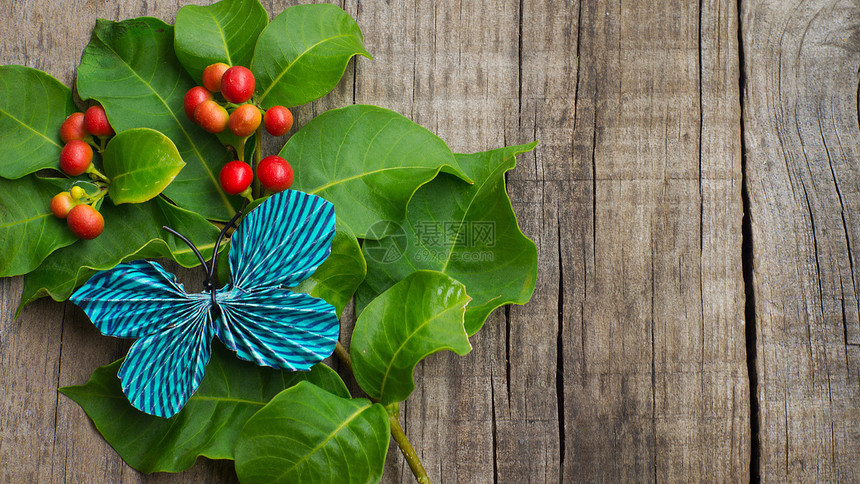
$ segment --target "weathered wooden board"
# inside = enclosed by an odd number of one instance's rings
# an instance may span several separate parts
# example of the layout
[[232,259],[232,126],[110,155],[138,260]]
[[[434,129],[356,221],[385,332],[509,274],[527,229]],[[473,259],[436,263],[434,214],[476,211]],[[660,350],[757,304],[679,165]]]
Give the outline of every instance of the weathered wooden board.
[[[781,481],[857,480],[860,466],[860,312],[852,246],[859,234],[857,78],[860,15],[856,2],[742,2],[711,0],[699,2],[503,0],[394,2],[345,0],[339,4],[357,19],[374,60],[358,59],[332,94],[295,112],[298,125],[325,110],[354,102],[376,104],[399,111],[443,137],[456,152],[472,152],[541,139],[541,144],[508,175],[508,187],[524,231],[538,244],[540,270],[532,303],[496,311],[473,341],[474,352],[462,358],[447,353],[433,356],[416,370],[417,390],[402,407],[407,432],[434,482],[744,481],[759,475]],[[12,320],[22,286],[20,278],[0,281],[0,480],[12,482],[235,482],[231,463],[202,460],[182,474],[145,476],[124,465],[73,402],[56,393],[57,386],[84,382],[95,367],[121,356],[128,344],[100,336],[75,306],[41,300]],[[120,19],[149,14],[171,22],[182,1],[17,0],[0,3],[0,64],[23,64],[42,69],[69,84],[96,17]],[[746,321],[742,261],[742,134],[746,144],[746,168],[752,245],[749,288],[754,290],[754,320]],[[389,454],[384,482],[412,482],[412,475],[395,448]],[[753,381],[761,385],[751,403],[746,344],[754,343]],[[294,2],[262,0],[270,14]],[[741,71],[746,74],[746,95],[739,91]]]
[[[562,269],[565,424],[565,478],[614,482],[645,481],[745,480],[748,472],[748,388],[744,349],[743,292],[740,256],[741,189],[738,88],[737,25],[733,2],[701,2],[678,2],[583,2],[579,18],[579,75],[576,79],[572,146],[559,136],[557,152],[573,151],[570,164],[546,158],[553,179],[561,178],[557,197]],[[544,126],[548,129],[558,121],[549,118]]]
[[760,440],[760,472],[763,480],[798,482],[857,482],[860,478],[860,322],[858,308],[860,276],[855,271],[860,241],[860,136],[858,129],[858,66],[860,62],[860,3],[849,1],[811,1],[769,2],[744,2],[742,16],[745,76],[744,118],[747,188],[750,213],[754,287]]

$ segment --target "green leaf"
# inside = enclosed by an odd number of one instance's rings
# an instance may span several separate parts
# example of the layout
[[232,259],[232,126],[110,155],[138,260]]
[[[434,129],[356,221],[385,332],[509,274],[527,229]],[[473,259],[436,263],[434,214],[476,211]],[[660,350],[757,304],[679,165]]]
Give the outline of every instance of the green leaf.
[[383,406],[361,399],[348,399],[331,394],[309,382],[302,382],[278,394],[272,401],[248,420],[242,431],[236,446],[235,461],[237,475],[242,483],[363,483],[380,481],[390,438],[388,416]]
[[294,289],[298,292],[303,292],[325,300],[335,307],[338,315],[341,314],[366,275],[366,264],[356,237],[347,227],[338,224],[337,229],[331,245],[331,253],[324,263],[317,269],[311,277]]
[[19,275],[32,271],[51,253],[60,248],[74,243],[77,239],[68,228],[66,222],[54,216],[50,209],[50,202],[54,195],[63,191],[67,191],[72,184],[71,180],[57,179],[41,179],[32,174],[16,180],[0,179],[0,277]]
[[536,245],[521,232],[506,191],[504,174],[515,167],[515,155],[529,151],[535,147],[535,143],[466,155],[456,155],[462,167],[476,182],[470,186],[450,176],[441,176],[421,188],[410,202],[407,218],[397,235],[378,241],[366,241],[363,250],[368,263],[367,278],[358,291],[356,303],[359,311],[373,298],[418,269],[436,270],[449,275],[464,284],[471,300],[466,312],[465,330],[471,335],[479,330],[492,310],[507,303],[526,304],[534,291],[537,269]]
[[270,23],[259,36],[251,67],[256,79],[256,90],[259,102],[267,109],[275,105],[290,107],[307,103],[322,97],[333,89],[342,77],[350,58],[356,54],[371,58],[364,47],[362,34],[354,19],[339,7],[329,4],[299,5],[287,8]]
[[64,387],[59,390],[82,407],[105,439],[128,465],[142,472],[177,472],[190,468],[199,456],[215,459],[233,459],[236,441],[245,422],[281,391],[303,381],[309,381],[339,395],[348,396],[348,390],[336,372],[320,363],[307,372],[279,371],[240,360],[220,344],[214,344],[212,356],[200,387],[179,413],[170,418],[163,418],[145,414],[132,407],[123,393],[117,373],[123,360],[98,368],[85,385]]
[[151,128],[161,132],[173,141],[186,165],[164,193],[177,204],[211,219],[226,220],[235,213],[235,207],[239,205],[239,197],[228,198],[221,188],[218,179],[220,169],[231,157],[215,136],[207,133],[184,116],[183,94],[196,85],[176,58],[173,47],[173,28],[158,19],[144,17],[120,22],[98,20],[91,39],[84,52],[77,74],[77,88],[82,98],[94,98],[102,104],[113,127],[118,132],[141,127]]
[[166,186],[170,184],[185,164],[172,141],[158,131],[146,128],[136,128],[121,132],[111,139],[103,155],[103,166],[105,173],[111,180],[109,194],[114,203],[140,203],[151,199],[158,195]]
[[186,5],[178,11],[175,21],[174,47],[176,55],[185,68],[197,82],[202,84],[202,72],[208,65],[219,62],[232,66],[236,65],[249,66],[254,52],[254,48],[260,33],[268,23],[268,14],[258,0],[224,0],[208,6]]
[[27,67],[14,65],[0,66],[0,144],[3,148],[3,155],[0,159],[0,177],[15,179],[44,168],[58,168],[58,160],[63,144],[59,134],[61,125],[67,116],[76,111],[72,98],[71,90],[54,78],[41,71]]
[[177,207],[159,197],[146,203],[115,205],[109,201],[102,205],[101,212],[105,220],[105,231],[94,240],[83,240],[54,252],[34,271],[25,277],[23,293],[18,312],[28,303],[40,297],[48,295],[59,302],[66,299],[97,270],[108,270],[123,261],[146,258],[169,257],[185,267],[194,267],[200,263],[190,248],[177,237],[161,228],[167,225],[190,239],[207,259],[211,256],[219,230],[200,215]]
[[470,181],[460,170],[458,163],[445,143],[432,133],[399,114],[376,106],[353,105],[324,113],[307,124],[290,139],[279,154],[293,165],[296,175],[293,188],[318,195],[334,203],[338,219],[360,239],[382,238],[385,234],[386,221],[401,221],[405,218],[407,204],[418,187],[433,179],[442,169]]
[[405,400],[414,389],[413,370],[419,361],[431,354],[443,350],[451,350],[462,356],[472,350],[464,326],[464,314],[469,298],[463,285],[445,274],[432,271],[417,271],[393,286],[371,302],[358,317],[351,342],[350,351],[356,381],[367,394],[384,405]]

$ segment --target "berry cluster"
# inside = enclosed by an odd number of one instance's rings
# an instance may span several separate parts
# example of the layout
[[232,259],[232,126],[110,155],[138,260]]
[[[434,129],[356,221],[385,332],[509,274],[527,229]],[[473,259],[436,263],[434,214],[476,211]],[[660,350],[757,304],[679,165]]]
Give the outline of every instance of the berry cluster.
[[[92,196],[88,195],[84,189],[79,186],[73,186],[69,191],[56,194],[50,202],[50,209],[58,218],[65,219],[71,231],[79,238],[90,240],[100,235],[104,228],[104,219],[96,208],[107,191],[108,179],[96,169],[93,163],[94,148],[99,152],[103,151],[107,139],[115,133],[101,105],[93,105],[84,113],[76,112],[67,117],[60,127],[60,136],[65,144],[60,153],[59,160],[59,168],[69,176],[77,176],[87,173],[99,189],[98,193]],[[97,144],[95,138],[100,139]]]
[[104,229],[104,220],[102,216],[92,205],[95,197],[90,197],[80,186],[73,186],[70,191],[60,193],[54,196],[50,203],[51,210],[57,218],[65,219],[70,229],[77,237],[88,240],[98,237]]
[[[262,124],[271,136],[282,136],[290,130],[293,124],[292,113],[285,106],[273,106],[262,114],[260,106],[252,101],[255,87],[255,78],[250,70],[242,66],[229,66],[223,63],[214,63],[205,68],[202,76],[203,86],[192,87],[184,96],[184,109],[187,117],[209,133],[221,133],[226,129],[244,140],[259,130]],[[228,162],[222,169],[219,178],[223,190],[228,194],[250,197],[250,188],[254,175],[251,166],[244,161],[244,149],[240,146],[236,154],[240,159]],[[270,156],[261,160],[257,167],[257,177],[262,187],[274,193],[290,188],[293,181],[293,170],[286,160],[278,156]],[[223,102],[215,97],[219,92],[223,98]]]

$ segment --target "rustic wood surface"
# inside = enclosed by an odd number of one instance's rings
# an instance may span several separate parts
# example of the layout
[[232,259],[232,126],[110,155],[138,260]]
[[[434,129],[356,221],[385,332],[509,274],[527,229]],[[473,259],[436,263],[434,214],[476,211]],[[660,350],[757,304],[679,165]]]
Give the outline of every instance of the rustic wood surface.
[[[442,136],[456,152],[472,152],[539,139],[542,143],[508,175],[508,188],[524,231],[538,244],[539,270],[536,293],[529,305],[498,309],[472,342],[475,349],[467,357],[437,354],[416,368],[417,390],[402,407],[405,429],[434,482],[721,481],[858,482],[860,474],[860,276],[854,271],[860,234],[860,129],[858,125],[858,66],[860,62],[860,5],[855,1],[619,1],[485,0],[440,2],[346,0],[340,5],[357,19],[374,60],[357,59],[332,95],[296,111],[298,125],[328,108],[367,102],[396,110]],[[93,369],[122,355],[128,343],[100,336],[76,306],[41,300],[13,319],[23,280],[0,279],[0,482],[235,482],[231,463],[202,460],[185,473],[143,475],[126,466],[96,432],[79,406],[57,393],[57,386],[85,383]],[[6,0],[0,3],[0,64],[21,64],[45,70],[69,85],[96,18],[121,19],[149,14],[171,22],[183,1]],[[410,471],[394,446],[388,457],[384,482],[412,482]],[[262,0],[271,15],[292,2]]]
[[860,482],[860,319],[858,313],[860,274],[855,274],[860,245],[860,133],[858,127],[858,69],[860,65],[860,3],[847,1],[750,2],[742,7],[742,18],[746,90],[744,112],[747,188],[750,209],[755,309],[755,349],[758,380],[760,475],[776,481],[817,482]]

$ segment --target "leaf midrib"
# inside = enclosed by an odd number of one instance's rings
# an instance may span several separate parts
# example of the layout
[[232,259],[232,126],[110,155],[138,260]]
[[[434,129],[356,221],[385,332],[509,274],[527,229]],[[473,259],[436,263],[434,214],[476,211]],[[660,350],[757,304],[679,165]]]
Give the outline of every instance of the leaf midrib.
[[279,75],[274,79],[272,81],[268,88],[262,93],[259,99],[259,103],[263,104],[263,101],[274,87],[286,74],[296,62],[320,44],[342,37],[352,36],[354,34],[340,34],[335,36],[322,39],[309,47],[301,53],[283,69]]
[[[439,319],[444,315],[453,310],[457,310],[458,306],[454,305],[437,314],[433,317],[426,320],[420,325],[414,329],[392,355],[384,373],[380,386],[379,398],[381,400],[384,394],[384,389],[387,383],[387,379],[391,369],[397,356],[414,336],[421,330],[432,322]],[[438,349],[439,350],[449,348],[453,348],[450,344]],[[422,359],[428,355],[424,355],[420,358]]]
[[332,439],[336,435],[351,422],[358,417],[359,414],[372,407],[372,404],[368,404],[361,407],[346,419],[336,428],[321,442],[315,447],[306,453],[301,459],[297,460],[294,464],[283,471],[275,481],[276,482],[280,482],[288,474],[320,449]]
[[495,180],[498,172],[501,169],[503,173],[508,170],[504,170],[504,163],[509,159],[505,157],[499,165],[499,167],[490,174],[478,188],[475,192],[468,205],[460,218],[456,235],[453,240],[442,268],[440,272],[447,273],[447,268],[453,254],[460,233],[462,229],[467,216],[474,202],[487,186],[491,180]]
[[[189,397],[189,402],[196,400],[210,401],[232,403],[253,405],[263,407],[269,402],[263,401],[257,401],[244,399],[224,397],[217,397],[201,396],[196,394]],[[128,398],[124,394],[118,395],[114,393],[81,392],[75,392],[75,389],[70,392],[78,395],[96,398],[119,400],[124,400]]]
[[228,63],[231,67],[233,64],[232,57],[231,57],[227,40],[221,25],[218,20],[212,12],[208,9],[204,9],[212,18],[216,25],[218,29],[219,33],[221,37]]
[[152,165],[148,167],[141,167],[136,169],[125,171],[111,178],[114,183],[118,180],[131,175],[139,173],[144,172],[159,170],[169,171],[178,168],[180,169],[185,166],[183,161],[182,165],[172,164],[168,164]]
[[102,39],[100,39],[102,44],[120,60],[121,64],[127,68],[131,73],[153,93],[166,109],[170,116],[187,140],[196,157],[200,162],[216,189],[216,191],[224,203],[231,215],[235,214],[235,210],[227,198],[225,193],[219,189],[217,189],[220,185],[204,159],[197,146],[192,139],[168,104],[157,91],[132,68],[119,54],[116,50]]
[[387,167],[376,170],[364,172],[356,175],[336,180],[307,192],[310,194],[315,194],[333,186],[339,185],[360,178],[378,173],[395,170],[419,169],[422,170],[438,170],[439,168],[415,166],[398,166],[396,167]]
[[46,218],[53,214],[41,214],[27,219],[21,220],[6,224],[0,225],[0,229],[5,229],[17,225],[23,224],[27,224],[34,221],[39,219]]
[[41,137],[58,148],[63,148],[53,140],[49,138],[44,134],[37,131],[30,126],[26,124],[22,121],[5,110],[0,108],[0,114],[4,115],[14,120],[19,124],[24,127]]

